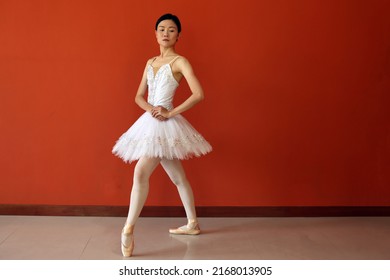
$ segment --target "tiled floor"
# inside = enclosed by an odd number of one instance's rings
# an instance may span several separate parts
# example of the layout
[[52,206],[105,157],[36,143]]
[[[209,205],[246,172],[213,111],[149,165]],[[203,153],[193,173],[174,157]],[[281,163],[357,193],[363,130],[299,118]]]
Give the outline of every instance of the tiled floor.
[[[390,260],[390,217],[342,217],[338,218],[200,218],[202,234],[198,236],[176,236],[168,234],[168,229],[186,223],[184,218],[140,218],[136,228],[135,239],[136,245],[132,259],[194,259],[199,260],[218,259],[222,260],[233,259],[270,259],[301,260],[310,259],[314,260],[323,259],[340,260],[345,259]],[[120,250],[120,234],[125,218],[107,217],[53,217],[31,216],[0,216],[0,259],[17,260],[44,259],[110,259],[123,260]]]

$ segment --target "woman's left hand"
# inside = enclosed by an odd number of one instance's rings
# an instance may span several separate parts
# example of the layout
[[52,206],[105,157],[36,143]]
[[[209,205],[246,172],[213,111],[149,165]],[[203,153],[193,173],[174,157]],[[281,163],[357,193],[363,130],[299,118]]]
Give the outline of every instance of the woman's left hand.
[[169,111],[165,108],[161,106],[156,106],[158,107],[154,107],[151,112],[153,117],[158,118],[160,120],[165,120],[169,118]]

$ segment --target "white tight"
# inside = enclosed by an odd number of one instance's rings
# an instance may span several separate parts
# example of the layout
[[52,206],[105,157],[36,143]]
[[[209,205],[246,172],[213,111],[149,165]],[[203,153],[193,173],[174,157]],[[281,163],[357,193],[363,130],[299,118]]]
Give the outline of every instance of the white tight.
[[192,220],[196,220],[196,214],[192,189],[186,177],[185,172],[180,161],[176,159],[171,160],[156,158],[140,158],[135,166],[132,191],[131,190],[130,205],[126,225],[134,226],[141,212],[147,197],[149,189],[149,178],[159,163],[160,163],[172,181],[177,187],[182,202],[186,213],[187,219]]

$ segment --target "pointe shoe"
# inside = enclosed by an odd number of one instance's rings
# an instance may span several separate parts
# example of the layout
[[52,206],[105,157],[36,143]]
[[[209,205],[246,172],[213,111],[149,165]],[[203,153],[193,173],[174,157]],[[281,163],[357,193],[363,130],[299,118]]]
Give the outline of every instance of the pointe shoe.
[[200,234],[200,228],[198,222],[192,222],[185,225],[184,226],[174,229],[169,229],[169,233],[173,234],[182,235],[196,235]]
[[132,254],[134,247],[134,238],[133,233],[127,232],[126,233],[125,228],[123,228],[121,235],[121,250],[124,257],[130,257]]

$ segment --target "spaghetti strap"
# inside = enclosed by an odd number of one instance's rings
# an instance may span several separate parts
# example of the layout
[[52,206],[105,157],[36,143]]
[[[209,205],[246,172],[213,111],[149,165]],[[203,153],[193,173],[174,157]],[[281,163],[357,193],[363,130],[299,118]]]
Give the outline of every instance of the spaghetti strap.
[[150,64],[150,66],[154,67],[152,66],[153,62],[157,59],[157,56],[155,57],[154,58]]
[[169,63],[172,67],[173,63],[177,60],[176,59],[180,57],[181,56],[176,56],[176,57],[172,59]]

